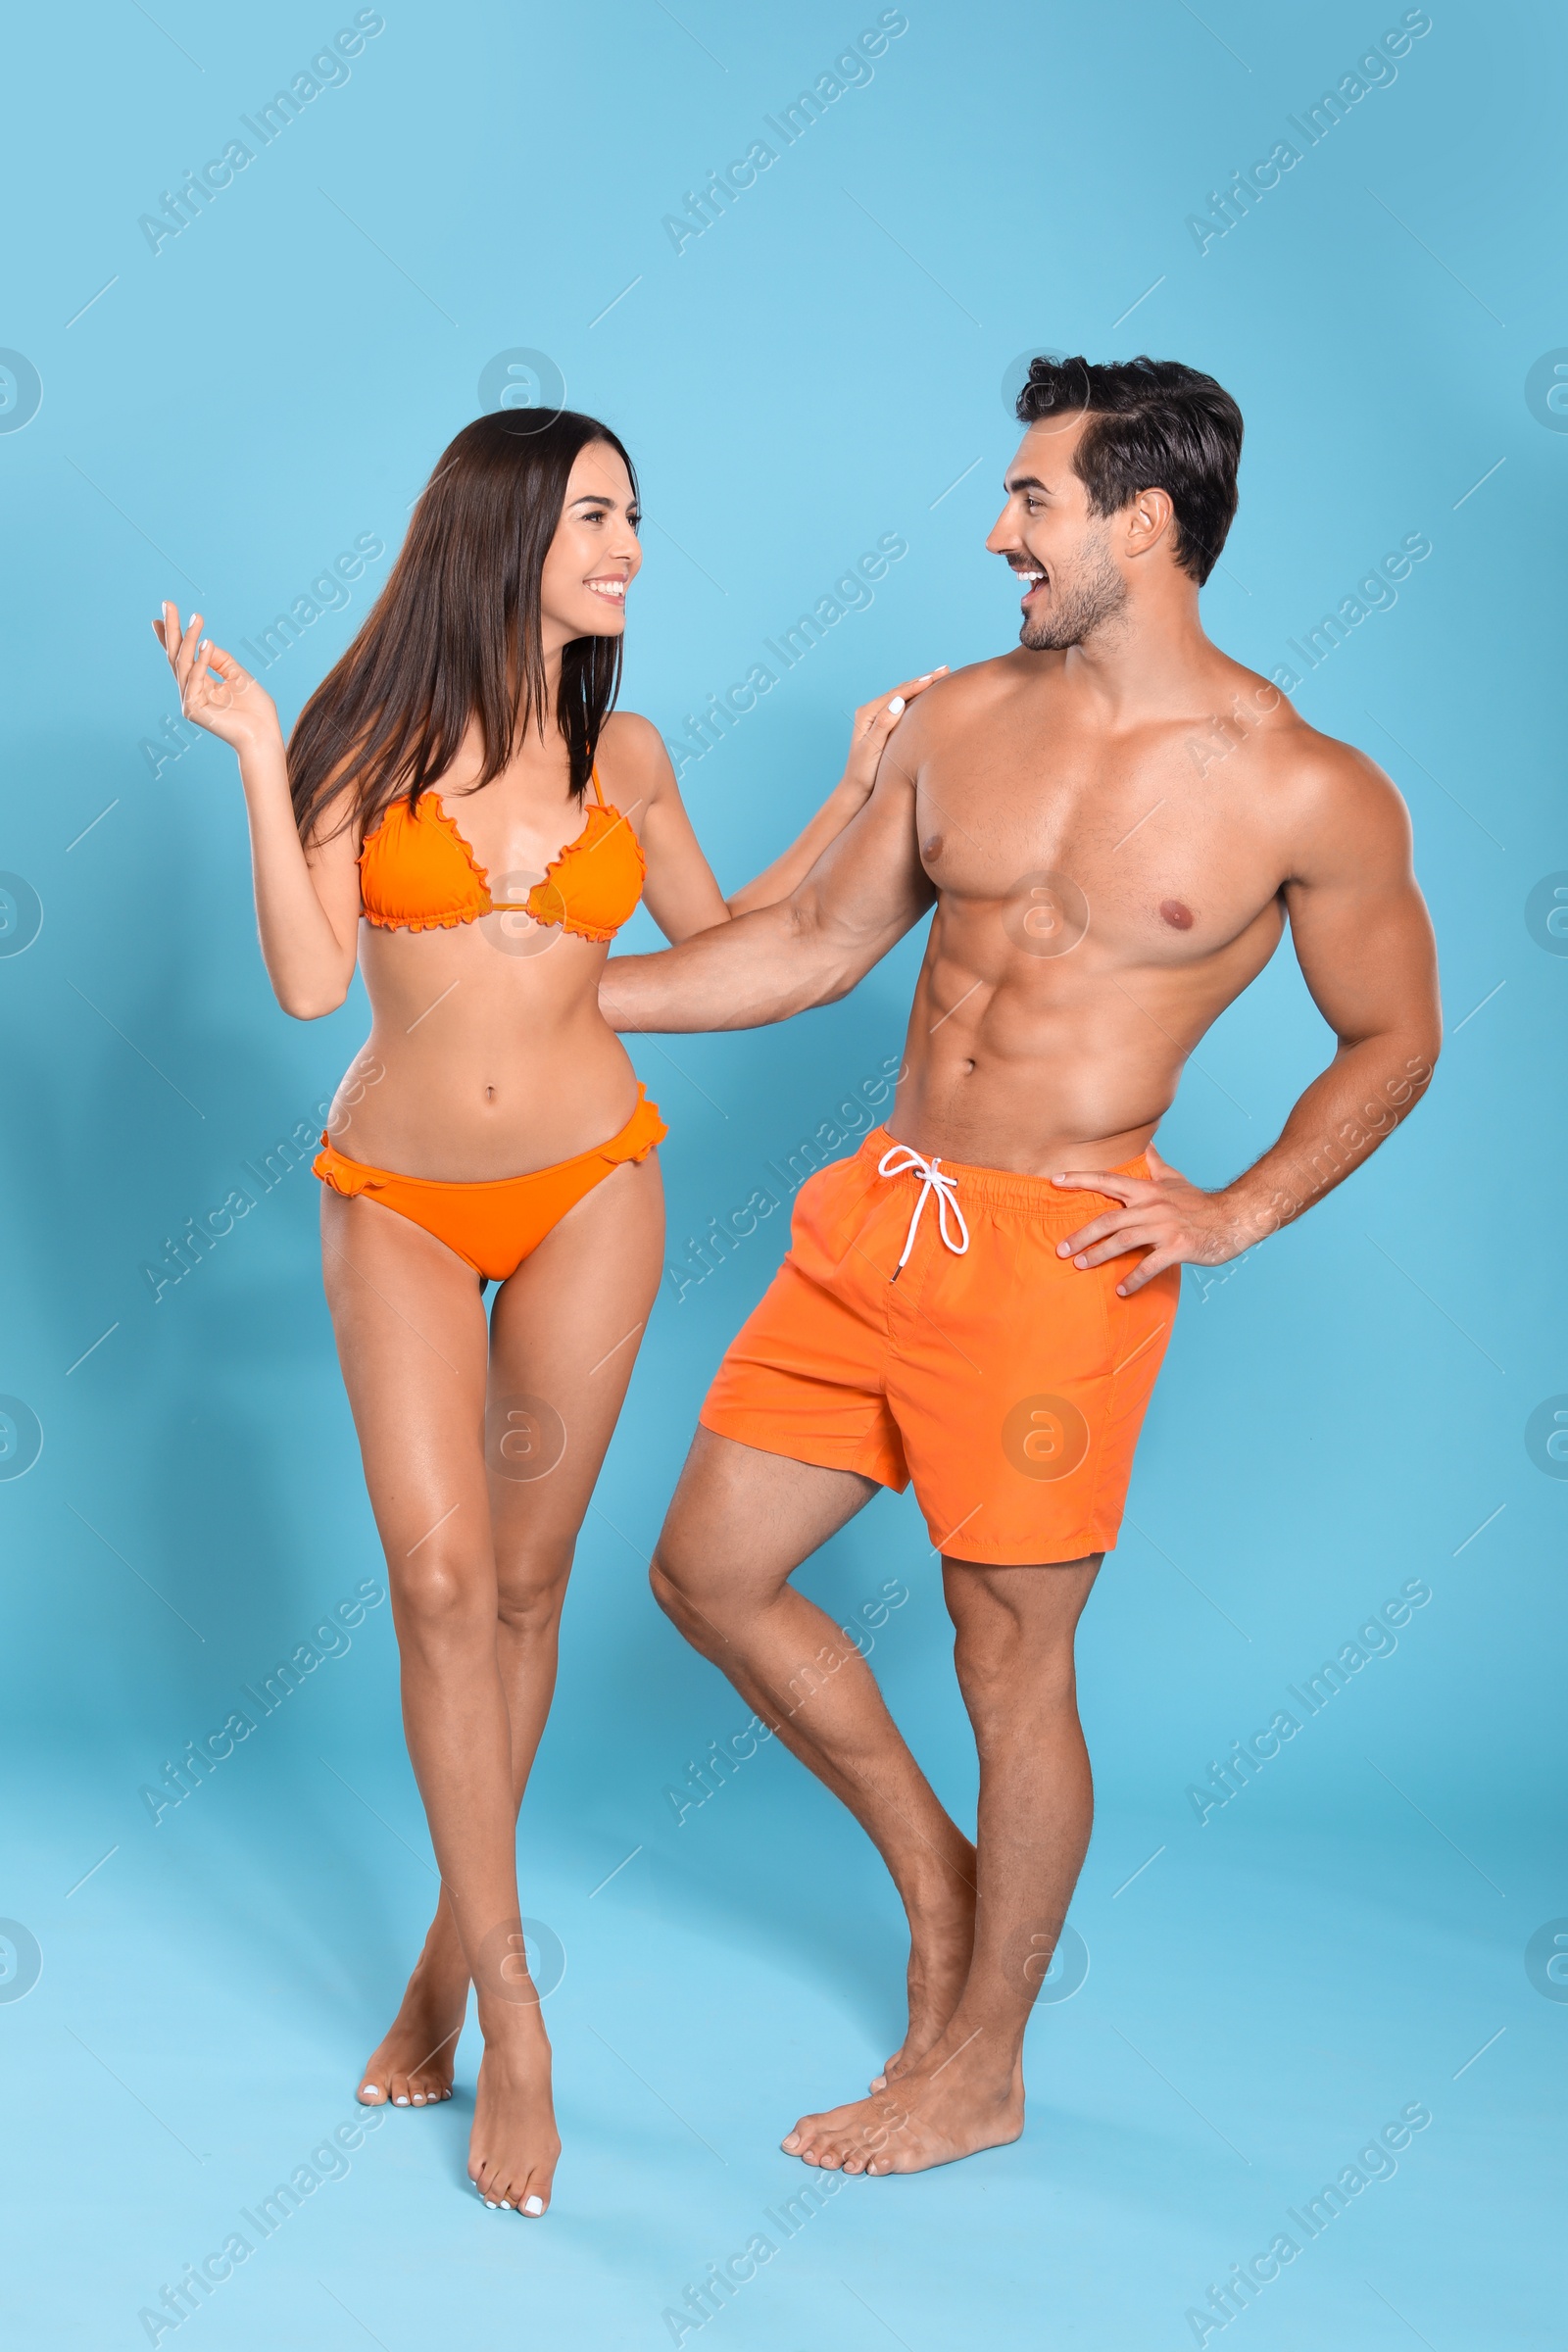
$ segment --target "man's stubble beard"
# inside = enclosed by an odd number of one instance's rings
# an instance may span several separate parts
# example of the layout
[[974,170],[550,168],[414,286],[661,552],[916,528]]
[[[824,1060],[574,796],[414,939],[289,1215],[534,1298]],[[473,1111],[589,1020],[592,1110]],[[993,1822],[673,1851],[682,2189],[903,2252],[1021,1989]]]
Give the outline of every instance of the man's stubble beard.
[[1127,602],[1127,587],[1110,557],[1103,535],[1092,544],[1074,575],[1062,585],[1053,584],[1053,600],[1049,613],[1037,621],[1026,616],[1020,632],[1020,643],[1025,649],[1062,651],[1080,644],[1121,612]]

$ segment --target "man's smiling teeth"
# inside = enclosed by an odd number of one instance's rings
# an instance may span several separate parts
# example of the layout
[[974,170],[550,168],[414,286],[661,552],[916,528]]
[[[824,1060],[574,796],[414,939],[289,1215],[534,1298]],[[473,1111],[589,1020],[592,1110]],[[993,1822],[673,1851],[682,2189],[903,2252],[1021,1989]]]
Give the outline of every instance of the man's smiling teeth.
[[1015,567],[1015,578],[1029,590],[1038,585],[1045,577],[1044,571],[1034,571]]

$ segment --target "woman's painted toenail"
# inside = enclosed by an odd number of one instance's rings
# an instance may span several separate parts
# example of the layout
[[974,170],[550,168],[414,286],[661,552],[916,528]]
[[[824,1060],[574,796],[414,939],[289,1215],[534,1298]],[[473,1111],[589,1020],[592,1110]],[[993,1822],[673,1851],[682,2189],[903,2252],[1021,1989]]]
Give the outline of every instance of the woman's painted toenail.
[[536,2194],[532,2194],[524,2200],[521,2211],[529,2216],[538,2217],[544,2213],[545,2207],[543,2199]]
[[410,2103],[407,2094],[400,2094],[394,2102],[401,2105],[407,2105]]
[[500,2209],[509,2211],[513,2210],[510,2200],[504,2199],[500,2201]]
[[420,2104],[424,2103],[424,2094],[413,2094],[413,2104]]
[[486,2198],[484,2201],[487,2209],[492,2210],[498,2209],[496,2201]]

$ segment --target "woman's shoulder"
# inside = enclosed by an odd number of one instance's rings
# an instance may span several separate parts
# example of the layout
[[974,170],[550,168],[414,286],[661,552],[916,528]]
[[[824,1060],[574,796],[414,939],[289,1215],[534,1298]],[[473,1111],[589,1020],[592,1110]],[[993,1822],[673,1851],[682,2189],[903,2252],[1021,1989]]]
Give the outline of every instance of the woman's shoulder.
[[631,758],[640,750],[646,754],[662,748],[662,738],[655,724],[644,715],[631,710],[617,710],[605,718],[600,741],[607,746],[624,747],[625,755]]
[[616,710],[606,719],[599,740],[601,778],[608,792],[612,779],[633,781],[647,797],[673,777],[669,758],[659,729],[650,719],[634,711]]

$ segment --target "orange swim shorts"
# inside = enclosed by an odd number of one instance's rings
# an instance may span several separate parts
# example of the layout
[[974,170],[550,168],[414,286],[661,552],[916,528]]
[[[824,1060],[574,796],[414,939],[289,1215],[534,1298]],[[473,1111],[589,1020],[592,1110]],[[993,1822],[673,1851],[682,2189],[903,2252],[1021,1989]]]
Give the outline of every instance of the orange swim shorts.
[[[1116,1542],[1140,1428],[1179,1301],[1180,1268],[1170,1268],[1126,1299],[1115,1292],[1141,1251],[1081,1271],[1055,1251],[1059,1242],[1115,1203],[1099,1192],[1058,1190],[1047,1179],[922,1158],[879,1128],[850,1157],[820,1170],[799,1191],[789,1250],[771,1286],[729,1348],[702,1409],[701,1424],[719,1435],[806,1463],[856,1471],[901,1493],[912,1481],[935,1549],[953,1559],[999,1565],[1061,1562],[1109,1549]],[[1114,1172],[1148,1175],[1142,1158]]]

